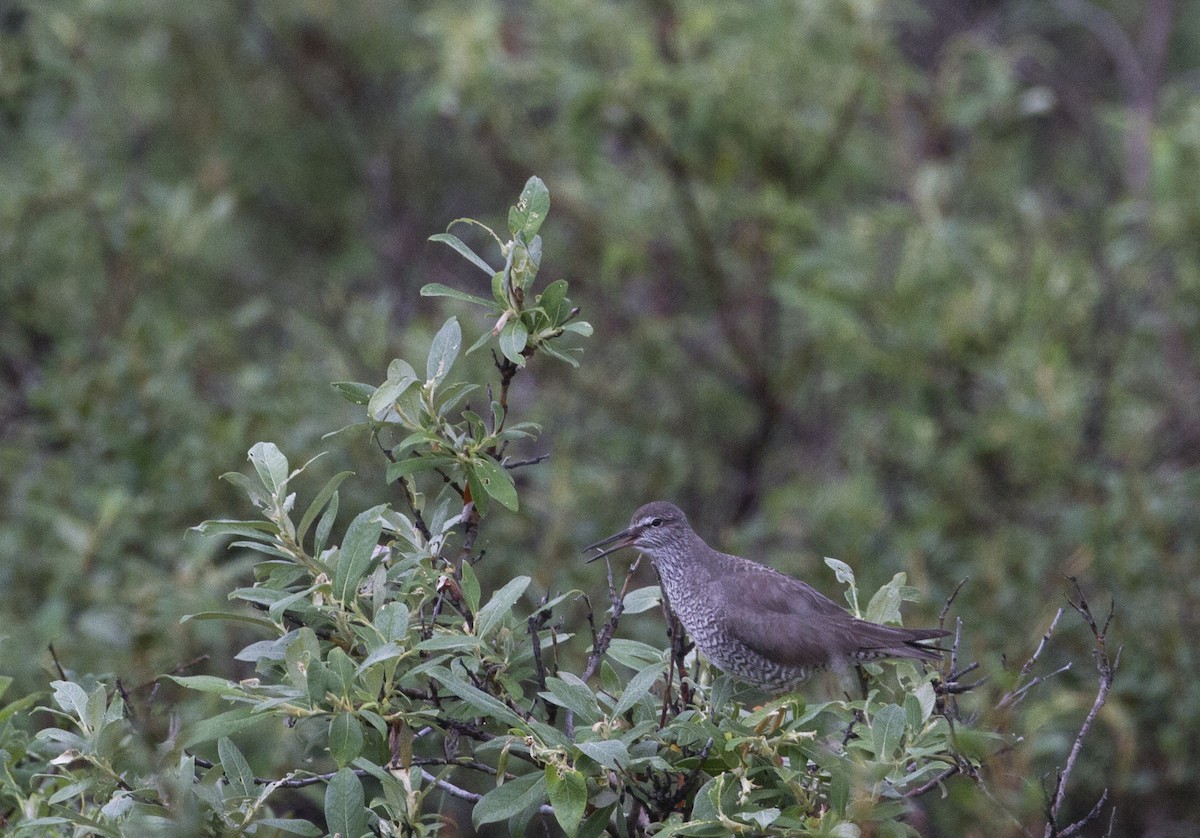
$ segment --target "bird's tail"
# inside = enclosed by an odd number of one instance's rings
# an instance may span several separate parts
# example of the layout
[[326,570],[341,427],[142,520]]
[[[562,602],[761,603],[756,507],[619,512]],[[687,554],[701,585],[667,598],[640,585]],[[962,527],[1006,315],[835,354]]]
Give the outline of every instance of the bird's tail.
[[947,650],[930,642],[950,635],[951,632],[941,629],[914,629],[865,623],[860,629],[870,626],[868,630],[859,632],[860,643],[856,657],[862,660],[882,658],[905,658],[932,661],[941,660]]

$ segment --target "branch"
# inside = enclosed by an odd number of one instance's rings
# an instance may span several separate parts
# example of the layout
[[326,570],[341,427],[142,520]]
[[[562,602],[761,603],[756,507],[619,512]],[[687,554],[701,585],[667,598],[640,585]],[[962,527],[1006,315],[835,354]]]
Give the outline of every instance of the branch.
[[1107,647],[1107,631],[1115,611],[1115,602],[1110,607],[1110,611],[1102,627],[1098,624],[1075,577],[1069,577],[1079,601],[1068,598],[1068,602],[1084,621],[1092,632],[1094,643],[1093,656],[1099,676],[1099,686],[1093,704],[1076,736],[1064,767],[1057,776],[1053,798],[1048,808],[1044,838],[1060,838],[1078,833],[1083,827],[1098,817],[1107,799],[1107,788],[1093,808],[1084,818],[1061,829],[1058,825],[1058,819],[1068,784],[1083,746],[1083,741],[1105,703],[1119,664],[1120,648],[1115,657],[1110,657]]
[[[596,672],[612,640],[624,609],[624,598],[634,574],[640,564],[642,557],[640,553],[628,570],[619,593],[614,582],[611,559],[606,556],[607,575],[611,612],[610,618],[598,632],[595,627],[594,618],[589,602],[587,618],[593,635],[593,646],[580,679],[587,682]],[[574,738],[574,714],[569,708],[566,715],[566,730],[569,737]]]
[[1060,606],[1034,652],[1021,668],[1016,684],[1013,690],[1004,695],[996,705],[996,709],[1003,709],[1016,704],[1026,695],[1029,690],[1051,677],[1071,669],[1071,663],[1067,664],[1049,675],[1037,677],[1027,683],[1022,683],[1028,677],[1055,630],[1064,610]]

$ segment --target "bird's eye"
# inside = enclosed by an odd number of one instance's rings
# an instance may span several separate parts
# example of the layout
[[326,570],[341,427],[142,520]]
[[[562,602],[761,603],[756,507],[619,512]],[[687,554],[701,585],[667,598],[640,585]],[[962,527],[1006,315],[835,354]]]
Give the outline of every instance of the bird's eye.
[[662,518],[657,517],[650,520],[650,526],[654,527],[658,527],[662,526],[664,522]]

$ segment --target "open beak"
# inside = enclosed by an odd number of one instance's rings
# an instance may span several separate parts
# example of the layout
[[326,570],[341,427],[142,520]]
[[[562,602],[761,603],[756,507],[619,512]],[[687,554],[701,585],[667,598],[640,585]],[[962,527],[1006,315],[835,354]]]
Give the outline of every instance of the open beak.
[[597,560],[626,547],[633,545],[639,533],[632,528],[628,528],[620,532],[586,547],[583,552],[600,549],[601,548],[608,547],[588,558],[587,563]]

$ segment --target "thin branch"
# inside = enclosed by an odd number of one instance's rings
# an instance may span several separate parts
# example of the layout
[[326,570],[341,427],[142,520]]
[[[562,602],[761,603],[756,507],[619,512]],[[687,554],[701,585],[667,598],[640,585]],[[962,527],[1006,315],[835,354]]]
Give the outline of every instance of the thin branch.
[[503,468],[513,470],[542,463],[550,458],[549,453],[518,461],[505,461],[501,463]]
[[969,577],[965,577],[960,581],[956,587],[947,598],[941,610],[938,620],[938,629],[944,629],[944,621],[953,603],[956,599],[962,589],[969,580]]
[[[611,616],[599,631],[595,630],[594,619],[589,601],[588,619],[593,635],[593,647],[580,678],[586,682],[593,676],[598,669],[615,634],[620,617],[624,610],[624,599],[630,583],[642,559],[641,553],[629,567],[619,593],[614,582],[611,560],[606,557],[607,577],[611,610]],[[573,737],[574,725],[574,714],[569,708],[566,715],[566,729],[569,737]]]
[[1110,657],[1107,647],[1107,632],[1115,610],[1115,602],[1111,606],[1102,628],[1097,622],[1076,578],[1070,577],[1077,599],[1073,600],[1068,597],[1068,602],[1084,621],[1092,632],[1094,643],[1093,656],[1099,677],[1099,685],[1092,705],[1074,740],[1065,765],[1056,778],[1054,796],[1048,808],[1044,838],[1056,838],[1075,834],[1098,816],[1107,798],[1107,789],[1097,804],[1084,818],[1062,829],[1058,828],[1058,818],[1070,779],[1082,749],[1084,740],[1105,703],[1119,665],[1120,648],[1114,657]]
[[1014,689],[1004,695],[996,705],[996,709],[1003,709],[1016,704],[1024,697],[1031,688],[1060,673],[1070,669],[1070,663],[1045,676],[1040,676],[1027,683],[1023,683],[1029,675],[1053,634],[1065,609],[1060,607],[1051,622],[1033,653],[1021,668]]

